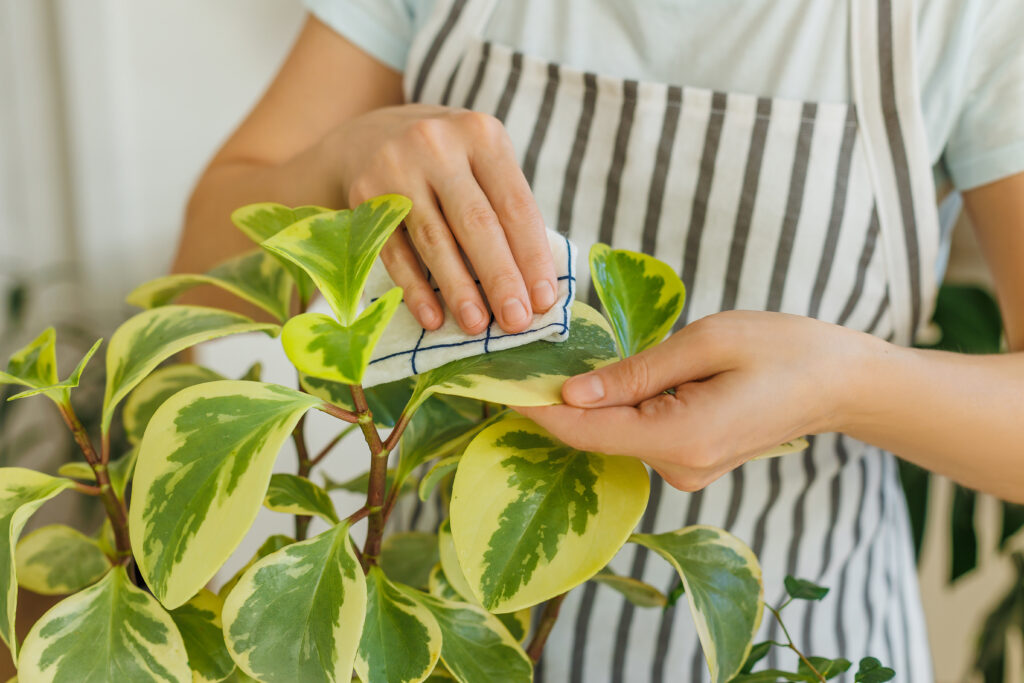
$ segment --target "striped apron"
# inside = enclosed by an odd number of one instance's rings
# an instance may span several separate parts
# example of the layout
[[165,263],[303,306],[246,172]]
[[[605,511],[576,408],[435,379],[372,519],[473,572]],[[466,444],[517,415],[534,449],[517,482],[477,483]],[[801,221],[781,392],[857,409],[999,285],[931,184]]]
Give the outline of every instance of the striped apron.
[[[689,291],[684,322],[730,308],[780,311],[819,318],[906,344],[930,313],[936,289],[935,272],[939,238],[934,189],[920,107],[914,59],[915,11],[910,0],[851,0],[852,104],[797,101],[606,77],[547,62],[481,39],[495,0],[441,0],[412,45],[405,75],[406,100],[463,107],[493,114],[504,122],[546,221],[586,250],[596,241],[653,254],[678,270]],[[821,603],[794,603],[783,613],[790,633],[806,653],[857,659],[870,654],[896,669],[899,681],[932,681],[930,658],[917,583],[907,515],[894,457],[839,434],[822,434],[804,454],[748,463],[694,495],[676,491],[654,476],[649,507],[639,529],[661,533],[694,523],[724,526],[750,545],[763,565],[767,601],[777,604],[784,598],[783,578],[788,573],[832,587]],[[589,583],[569,594],[548,645],[536,679],[571,683],[701,681],[708,675],[685,600],[668,610],[636,609],[609,588]],[[667,563],[630,544],[612,561],[612,568],[670,592],[678,580]],[[430,527],[436,512],[420,508],[405,523]],[[780,640],[780,629],[768,615],[759,638]],[[796,669],[795,656],[777,653],[767,663]],[[582,267],[580,297],[595,301]]]

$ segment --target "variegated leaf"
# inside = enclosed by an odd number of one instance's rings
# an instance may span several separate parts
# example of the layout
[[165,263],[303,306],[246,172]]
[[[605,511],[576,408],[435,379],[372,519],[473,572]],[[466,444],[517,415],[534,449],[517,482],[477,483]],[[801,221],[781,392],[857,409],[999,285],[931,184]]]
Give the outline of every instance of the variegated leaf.
[[[531,609],[527,608],[514,612],[495,615],[517,642],[523,643],[528,635],[531,625]],[[433,596],[456,602],[467,602],[466,598],[457,592],[448,579],[440,563],[431,570],[428,582],[429,592]],[[476,605],[475,598],[469,597],[468,603]],[[450,530],[448,530],[449,541],[450,545]],[[465,582],[464,578],[460,579]]]
[[55,354],[55,330],[51,327],[46,330],[30,344],[15,353],[10,359],[6,372],[0,372],[0,384],[18,384],[30,388],[8,398],[8,400],[15,400],[39,394],[44,394],[59,405],[66,405],[69,400],[70,390],[78,386],[82,374],[86,366],[101,344],[102,339],[96,341],[79,362],[75,369],[67,379],[58,382]]
[[418,489],[418,495],[421,501],[427,501],[440,483],[448,476],[454,473],[461,458],[461,452],[460,454],[439,459],[427,472],[420,481]]
[[111,565],[97,541],[68,526],[56,524],[42,527],[24,536],[18,543],[15,550],[15,563],[19,585],[38,594],[49,595],[63,595],[73,593],[95,583],[110,569]]
[[[109,463],[107,467],[111,485],[118,498],[123,499],[126,487],[132,476],[137,459],[138,449],[134,446],[125,454]],[[60,475],[86,481],[95,481],[95,472],[87,463],[76,461],[62,464],[57,470]]]
[[216,266],[205,274],[174,274],[155,279],[141,285],[128,295],[125,302],[143,308],[155,308],[173,303],[181,295],[199,285],[213,285],[257,306],[281,322],[288,318],[291,301],[292,279],[277,258],[262,250],[256,250],[230,259]]
[[180,606],[208,582],[249,530],[263,501],[278,451],[305,411],[321,403],[317,398],[282,386],[237,380],[224,380],[188,387],[167,400],[154,415],[139,447],[140,457],[136,469],[129,525],[133,549],[141,572],[156,596],[169,608]]
[[319,516],[331,524],[336,524],[340,521],[333,503],[326,491],[309,480],[300,476],[284,473],[277,473],[272,475],[263,504],[269,509],[293,515],[314,515]]
[[432,612],[388,580],[380,568],[372,566],[367,576],[367,604],[366,617],[354,668],[362,681],[386,683],[419,683],[428,677],[437,663],[441,653],[442,641],[440,628]]
[[[298,221],[320,213],[330,212],[330,209],[316,206],[306,206],[291,208],[276,203],[258,203],[242,207],[233,212],[231,218],[233,223],[254,242],[260,243]],[[279,257],[277,258],[287,269],[296,283],[303,306],[308,305],[315,293],[315,287],[312,281],[304,271],[289,260]]]
[[664,608],[667,604],[668,600],[665,594],[653,586],[644,582],[631,577],[618,575],[606,567],[593,577],[592,581],[602,584],[620,593],[632,604],[639,607],[655,607]]
[[236,667],[225,645],[221,619],[223,600],[209,590],[203,589],[189,601],[169,613],[183,640],[187,654],[189,667],[192,671],[193,683],[218,683],[232,674]]
[[228,595],[248,569],[261,559],[295,542],[295,539],[281,534],[276,534],[269,537],[261,545],[251,559],[228,580],[218,591],[218,596],[223,599]]
[[611,321],[623,357],[634,355],[661,342],[670,331],[681,313],[685,299],[685,287],[673,269],[663,262],[647,254],[611,248],[603,244],[596,244],[591,248],[589,259],[593,285]]
[[260,560],[247,571],[226,599],[223,613],[224,631],[229,650],[237,665],[249,675],[266,683],[308,683],[349,681],[363,628],[367,596],[366,581],[349,541],[347,524],[340,524],[307,541],[292,544]]
[[29,469],[15,468],[0,468],[0,638],[7,644],[16,659],[18,650],[15,634],[15,616],[18,586],[14,554],[16,542],[26,522],[41,505],[64,490],[74,485],[70,480],[52,477]]
[[350,325],[341,325],[326,315],[315,313],[301,314],[289,320],[282,330],[282,344],[289,359],[304,375],[346,384],[361,384],[373,350],[401,302],[403,291],[399,288],[393,288],[369,306]]
[[[414,380],[407,378],[363,389],[375,424],[380,428],[390,428],[394,427],[413,392]],[[300,374],[300,383],[305,391],[339,407],[354,411],[355,407],[351,394],[351,389],[349,385]]]
[[113,681],[189,683],[192,678],[183,641],[172,619],[150,595],[131,584],[123,566],[113,568],[100,582],[63,600],[41,617],[28,634],[18,661],[19,679],[25,683],[105,683]]
[[[402,435],[400,443],[400,458],[397,469],[399,478],[403,480],[420,465],[435,458],[442,457],[463,449],[480,429],[481,414],[478,401],[455,396],[437,395],[419,405]],[[473,407],[475,411],[466,411],[467,404]]]
[[448,671],[461,683],[478,683],[482,681],[501,681],[505,683],[529,683],[533,678],[532,662],[515,639],[495,616],[478,606],[441,599],[406,587],[399,587],[403,592],[430,610],[441,629],[442,639],[441,659]]
[[507,405],[528,406],[561,404],[561,386],[568,377],[590,371],[618,360],[614,338],[607,322],[597,311],[580,302],[574,302],[569,337],[563,342],[538,341],[518,347],[457,360],[419,375],[411,406],[416,407],[432,393],[456,395]]
[[723,683],[730,680],[743,667],[761,622],[764,606],[761,570],[756,557],[744,543],[724,530],[706,526],[690,526],[676,531],[657,535],[635,534],[630,540],[653,550],[670,562],[680,575],[702,647],[710,670],[712,683]]
[[138,385],[127,397],[122,413],[122,417],[127,437],[134,443],[140,442],[150,419],[163,402],[182,389],[201,383],[226,379],[225,377],[214,371],[201,366],[190,364],[177,364],[157,369],[138,384]]
[[430,571],[439,560],[437,535],[425,532],[410,531],[389,534],[384,538],[381,549],[380,566],[391,581],[425,589],[428,585]]
[[592,577],[611,560],[641,518],[648,500],[649,478],[643,463],[637,459],[584,452],[565,445],[526,418],[509,418],[482,431],[468,447],[456,472],[451,507],[451,526],[460,565],[476,598],[491,612],[509,612],[531,606],[565,592]]
[[475,594],[466,577],[459,560],[451,530],[450,520],[446,519],[440,526],[438,530],[439,558],[447,583],[458,596],[460,600],[476,605],[480,605],[480,600]]
[[412,207],[409,199],[398,195],[384,195],[367,201],[353,209],[318,214],[302,220],[284,229],[262,243],[264,248],[297,264],[310,276],[327,301],[342,325],[350,325],[356,320],[359,304],[368,274],[381,249]]
[[163,361],[175,354],[200,342],[237,333],[261,331],[273,336],[280,330],[276,325],[255,323],[245,316],[205,307],[172,305],[143,312],[134,316],[120,326],[111,339],[106,358],[107,380],[104,401],[102,430],[108,432],[114,410],[120,401]]

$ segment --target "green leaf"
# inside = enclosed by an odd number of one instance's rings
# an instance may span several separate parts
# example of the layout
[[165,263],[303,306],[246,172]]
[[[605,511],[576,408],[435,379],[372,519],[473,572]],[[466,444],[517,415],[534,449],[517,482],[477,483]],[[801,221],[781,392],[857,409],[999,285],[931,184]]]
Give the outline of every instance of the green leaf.
[[642,253],[611,248],[603,244],[596,244],[590,250],[589,259],[593,285],[609,317],[623,357],[632,356],[661,342],[670,331],[681,313],[685,300],[685,288],[683,282],[671,267],[656,258]]
[[858,671],[855,676],[855,680],[859,683],[882,683],[891,680],[895,677],[895,673],[892,669],[882,666],[880,661],[873,657],[867,657],[860,660]]
[[[834,678],[850,669],[851,665],[850,661],[844,658],[830,659],[822,657],[808,656],[808,660],[816,672],[825,678],[826,680]],[[813,682],[818,680],[806,663],[800,661],[798,667],[798,673],[811,674]]]
[[[433,596],[456,602],[467,602],[477,606],[476,598],[462,596],[452,585],[445,573],[441,564],[437,564],[431,571],[428,582],[429,592]],[[531,625],[531,610],[527,608],[516,612],[506,613],[495,615],[517,642],[522,643],[528,635]],[[448,543],[451,547],[450,553],[454,557],[454,547],[450,541],[450,528],[446,528]],[[469,591],[468,586],[461,574],[461,570],[458,570],[460,579],[465,586],[465,590]]]
[[158,369],[141,381],[138,385],[127,397],[122,413],[123,422],[127,437],[134,443],[140,442],[146,427],[155,412],[167,399],[184,388],[207,382],[227,379],[215,371],[194,364],[176,364]]
[[773,646],[773,641],[764,641],[753,645],[749,654],[741,670],[741,674],[746,674],[750,673],[755,665],[765,657],[767,656]]
[[[380,428],[390,428],[394,427],[413,392],[414,379],[406,378],[392,382],[363,389],[375,424]],[[328,402],[351,411],[355,411],[350,385],[307,376],[300,373],[300,383],[304,390]]]
[[437,535],[424,532],[411,531],[390,534],[384,538],[381,549],[380,566],[390,580],[396,582],[424,589],[428,586],[430,571],[439,562],[438,543]]
[[223,600],[215,594],[207,590],[203,589],[189,601],[172,611],[170,615],[182,637],[187,653],[189,666],[193,673],[193,683],[216,683],[228,677],[236,668],[225,645],[221,619]]
[[478,683],[482,681],[501,681],[505,683],[528,683],[532,681],[533,669],[532,663],[516,640],[496,617],[478,606],[458,603],[438,598],[401,586],[400,590],[430,610],[440,627],[442,635],[441,661],[459,683]]
[[326,491],[309,480],[300,476],[283,473],[272,474],[263,504],[270,510],[295,515],[317,515],[333,525],[340,521],[332,501]]
[[457,360],[419,375],[415,392],[409,404],[415,409],[433,392],[468,397],[504,405],[527,406],[561,404],[561,386],[568,377],[590,371],[616,361],[618,357],[613,336],[606,320],[596,310],[576,301],[573,305],[569,337],[563,342],[538,341],[518,347]]
[[15,353],[11,358],[6,372],[0,372],[0,384],[18,384],[31,388],[11,396],[7,400],[15,400],[39,394],[44,394],[59,405],[68,405],[71,389],[77,387],[86,366],[101,344],[102,339],[96,341],[79,362],[75,369],[67,379],[58,382],[55,355],[55,330],[51,327],[46,330],[30,344]]
[[236,664],[249,675],[266,683],[305,683],[349,681],[360,640],[367,603],[366,581],[349,541],[347,524],[340,524],[309,540],[292,544],[261,559],[248,570],[225,600],[223,619],[227,645]]
[[253,363],[239,379],[249,381],[261,381],[263,368],[262,363],[258,362]]
[[953,582],[977,567],[979,552],[977,534],[974,523],[976,500],[976,492],[958,485],[954,485],[952,509],[951,513],[950,542],[951,564],[949,582]]
[[174,274],[152,280],[139,286],[127,296],[126,302],[139,307],[149,309],[171,304],[182,294],[200,285],[213,285],[257,306],[281,322],[288,320],[291,301],[292,279],[277,258],[262,250],[256,250],[227,260],[204,274]]
[[[124,499],[124,493],[128,483],[131,479],[137,459],[138,449],[134,447],[120,457],[111,461],[107,467],[112,488],[119,499]],[[77,461],[62,464],[58,469],[58,474],[86,481],[95,482],[95,473],[87,463]]]
[[58,603],[35,624],[26,638],[18,663],[20,678],[25,681],[48,681],[54,683],[105,683],[109,681],[165,681],[175,683],[190,683],[192,679],[184,643],[172,619],[149,594],[131,585],[123,566],[113,568],[100,582]]
[[899,476],[905,495],[907,505],[915,552],[915,558],[919,560],[924,537],[930,489],[931,473],[924,469],[904,460],[898,460]]
[[426,679],[433,670],[440,656],[442,645],[441,630],[431,611],[390,582],[379,567],[371,567],[367,577],[367,608],[364,626],[355,665],[356,671],[362,681],[378,681],[390,683],[417,683]]
[[528,607],[563,593],[592,577],[612,559],[641,518],[648,500],[649,478],[643,463],[637,459],[584,452],[565,445],[526,418],[509,418],[484,430],[469,445],[456,472],[451,507],[451,526],[460,565],[476,598],[491,612],[508,612]]
[[[402,435],[400,443],[400,459],[397,467],[399,479],[403,481],[420,465],[433,459],[447,456],[457,452],[462,452],[475,435],[492,421],[482,424],[478,401],[452,396],[436,396],[421,404],[416,410]],[[475,408],[472,418],[466,415],[467,403]]]
[[649,584],[630,577],[617,575],[610,569],[606,567],[596,574],[591,580],[606,586],[622,594],[631,603],[640,608],[655,607],[664,608],[667,604],[667,598],[664,593]]
[[455,471],[461,459],[461,454],[452,456],[438,460],[428,471],[420,481],[418,489],[418,495],[420,500],[424,501],[428,500],[442,480]]
[[[300,220],[321,213],[329,212],[331,209],[315,206],[306,206],[291,208],[276,203],[258,203],[241,207],[232,213],[231,220],[240,230],[256,243],[260,243]],[[296,283],[302,304],[307,306],[316,290],[313,282],[303,270],[289,260],[278,257],[279,261],[284,265]]]
[[111,565],[97,541],[68,526],[56,524],[42,527],[28,534],[19,541],[15,550],[15,563],[19,585],[38,594],[49,595],[62,595],[74,593],[98,581],[109,570]]
[[[352,479],[342,482],[335,481],[325,474],[324,477],[324,488],[328,491],[342,490],[361,495],[366,495],[368,491],[369,473],[370,472],[366,471]],[[404,481],[401,488],[399,495],[403,495],[414,490],[416,485],[413,481]],[[395,479],[395,469],[389,469],[386,474],[386,487],[388,491],[393,486]]]
[[295,539],[281,534],[277,534],[269,537],[257,550],[253,557],[230,579],[222,586],[218,592],[219,597],[224,598],[230,593],[245,572],[261,559],[295,542]]
[[26,522],[41,505],[64,490],[74,485],[70,480],[52,477],[26,468],[0,468],[0,639],[8,645],[15,660],[17,659],[18,647],[15,636],[15,616],[18,588],[14,551],[16,542]]
[[1002,521],[1000,537],[1000,547],[1005,550],[1009,541],[1021,528],[1024,528],[1024,505],[1014,504],[1003,500],[1002,505]]
[[361,315],[349,325],[341,325],[326,315],[315,313],[301,314],[289,320],[282,330],[282,343],[289,360],[305,375],[346,384],[361,384],[373,350],[402,300],[402,289],[393,288],[365,309]]
[[356,321],[359,304],[368,274],[381,249],[412,207],[409,199],[398,195],[384,195],[367,201],[354,209],[317,214],[293,224],[262,243],[264,248],[291,261],[306,271],[326,299],[341,324],[347,326]]
[[942,332],[940,341],[928,348],[975,354],[995,354],[1002,350],[1003,327],[999,306],[993,295],[984,289],[973,285],[943,284],[938,293],[933,321]]
[[171,609],[184,603],[209,581],[251,527],[264,499],[278,451],[304,413],[321,402],[316,398],[282,386],[235,380],[224,380],[188,387],[167,400],[154,415],[140,445],[129,524],[132,546],[142,575],[159,600]]
[[273,336],[279,331],[278,326],[253,322],[247,317],[216,309],[194,306],[167,306],[137,314],[121,325],[111,339],[106,358],[107,381],[104,399],[102,431],[108,433],[114,410],[121,400],[163,361],[175,354],[200,342],[236,333],[261,331]]
[[631,540],[656,552],[670,562],[679,574],[684,584],[687,598],[709,669],[713,683],[728,681],[742,668],[749,654],[763,614],[763,587],[760,567],[755,556],[744,543],[724,530],[705,526],[691,526],[676,531],[657,535],[635,534]]
[[830,589],[818,585],[808,580],[796,578],[788,574],[784,580],[784,586],[789,596],[793,599],[813,601],[819,601],[825,597],[828,593]]

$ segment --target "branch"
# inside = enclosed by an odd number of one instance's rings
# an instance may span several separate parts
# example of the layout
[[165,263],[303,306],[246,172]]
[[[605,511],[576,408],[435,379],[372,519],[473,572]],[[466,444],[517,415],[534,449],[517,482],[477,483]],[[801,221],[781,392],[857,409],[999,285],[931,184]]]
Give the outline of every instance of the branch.
[[359,417],[357,413],[345,409],[325,401],[320,407],[321,410],[337,418],[350,423],[356,423],[359,421]]
[[546,603],[535,635],[527,649],[527,653],[534,664],[538,663],[541,657],[544,647],[558,617],[561,605],[568,593],[564,593],[551,599]]
[[[298,476],[308,478],[312,467],[305,438],[304,428],[306,415],[304,414],[296,424],[292,434],[298,457]],[[307,515],[295,515],[295,536],[297,541],[302,541],[306,539],[311,521],[311,517]]]
[[375,565],[379,557],[385,521],[383,515],[387,465],[389,450],[385,447],[376,428],[363,390],[360,385],[351,385],[351,391],[358,418],[358,423],[371,450],[371,458],[366,505],[369,514],[367,535],[363,553],[366,565]]
[[[818,680],[824,683],[826,680],[824,676],[818,672],[804,654],[797,648],[781,618],[779,611],[782,607],[777,610],[769,605],[765,605],[775,617],[788,641],[787,647],[797,654],[800,659],[808,668]],[[788,600],[783,606],[788,605]]]
[[412,418],[412,414],[404,409],[397,423],[388,436],[384,445],[386,450],[391,451],[396,447],[401,437]]

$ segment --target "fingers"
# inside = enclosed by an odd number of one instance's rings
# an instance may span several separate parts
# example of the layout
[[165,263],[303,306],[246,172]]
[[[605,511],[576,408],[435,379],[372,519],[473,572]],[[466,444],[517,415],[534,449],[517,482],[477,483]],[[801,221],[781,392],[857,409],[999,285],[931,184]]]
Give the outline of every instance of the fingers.
[[443,323],[443,310],[439,301],[425,275],[403,229],[395,231],[381,252],[381,260],[395,284],[402,288],[404,301],[421,326],[429,330],[436,330]]
[[730,363],[723,344],[714,331],[715,326],[707,323],[705,319],[691,324],[670,337],[665,342],[624,360],[588,373],[572,377],[563,386],[562,395],[567,404],[581,407],[634,406],[669,389],[691,381],[706,378],[729,369]]

